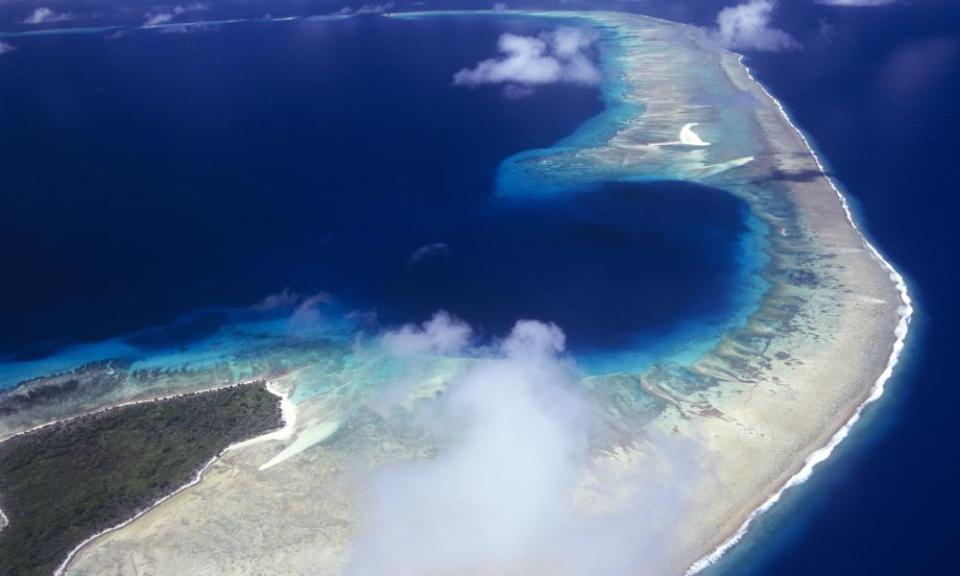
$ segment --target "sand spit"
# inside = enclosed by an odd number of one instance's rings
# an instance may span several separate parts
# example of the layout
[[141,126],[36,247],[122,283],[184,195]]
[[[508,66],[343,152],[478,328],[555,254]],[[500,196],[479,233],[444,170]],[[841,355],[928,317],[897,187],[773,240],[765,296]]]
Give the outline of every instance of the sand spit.
[[[609,406],[608,417],[619,435],[615,442],[597,446],[594,471],[585,471],[583,500],[597,509],[611,509],[617,500],[604,496],[629,490],[625,480],[655,463],[657,438],[670,438],[696,446],[704,464],[684,496],[670,535],[646,570],[652,574],[693,574],[716,560],[744,534],[752,519],[773,505],[785,489],[803,481],[846,435],[866,404],[879,398],[903,348],[912,309],[904,281],[858,230],[844,198],[805,139],[776,100],[752,76],[738,55],[723,50],[700,29],[645,17],[615,13],[564,12],[529,15],[586,21],[602,29],[605,70],[616,70],[619,103],[639,105],[635,114],[610,120],[616,127],[585,148],[535,151],[510,164],[517,181],[535,183],[523,193],[571,190],[595,181],[680,179],[724,189],[744,199],[765,231],[762,292],[754,309],[708,353],[689,365],[664,364],[647,373],[592,378],[584,386]],[[319,375],[293,374],[277,382],[292,394],[327,382],[325,388],[297,400],[296,419],[277,441],[248,444],[211,464],[199,483],[80,550],[64,574],[250,575],[268,572],[290,576],[339,575],[357,534],[358,477],[384,463],[432,457],[438,448],[404,417],[384,414],[362,392],[386,378],[378,365],[353,359]],[[421,405],[443,388],[443,371],[410,393]],[[640,406],[654,406],[642,418],[635,413]],[[435,17],[442,14],[426,13],[396,17]],[[290,456],[265,469],[282,453]],[[603,491],[589,487],[606,482]]]

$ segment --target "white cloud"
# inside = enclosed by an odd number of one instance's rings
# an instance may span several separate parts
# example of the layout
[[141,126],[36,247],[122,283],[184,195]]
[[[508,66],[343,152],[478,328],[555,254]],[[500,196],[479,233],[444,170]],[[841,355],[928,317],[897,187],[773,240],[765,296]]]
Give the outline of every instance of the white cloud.
[[300,302],[302,298],[300,294],[288,287],[277,293],[270,294],[262,300],[250,307],[254,310],[261,311],[270,311],[278,309],[291,307]]
[[290,319],[291,325],[295,326],[304,327],[318,324],[323,318],[320,309],[323,306],[328,305],[333,302],[331,295],[325,292],[320,292],[313,295],[303,298],[295,309]]
[[14,45],[0,41],[0,55],[8,53],[13,51],[17,49]]
[[355,15],[370,14],[378,14],[386,12],[392,8],[394,3],[390,2],[389,3],[370,5],[364,5],[355,12],[354,13]]
[[552,35],[547,37],[553,42],[553,51],[556,56],[565,59],[573,58],[581,52],[593,44],[597,37],[596,33],[577,28],[560,27]]
[[508,3],[499,2],[494,4],[492,9],[499,12],[508,10],[509,8]]
[[210,4],[201,2],[193,2],[195,3],[179,4],[175,5],[172,9],[155,12],[148,11],[144,16],[143,27],[159,26],[170,23],[178,16],[189,13],[210,10]]
[[192,23],[188,22],[180,25],[163,27],[159,32],[163,34],[187,34],[192,33],[217,31],[221,29],[221,25],[214,23]]
[[473,330],[465,323],[444,311],[439,311],[429,320],[418,326],[406,325],[396,330],[384,332],[381,337],[381,343],[386,350],[395,355],[400,356],[427,354],[448,354],[461,352],[469,345]]
[[391,1],[387,3],[379,4],[366,4],[355,10],[350,7],[345,7],[336,12],[336,14],[345,16],[354,15],[362,15],[379,14],[384,13],[392,9],[394,5]]
[[38,7],[26,18],[23,21],[24,24],[36,25],[60,22],[71,20],[73,17],[71,13],[58,13],[51,9],[46,7]]
[[147,12],[144,17],[143,27],[148,27],[157,26],[169,23],[173,20],[173,14],[168,12],[163,12],[155,13]]
[[799,47],[799,43],[784,31],[770,26],[771,16],[775,6],[775,0],[751,0],[748,2],[721,10],[717,17],[717,29],[714,34],[724,46],[731,49],[740,49],[774,51],[794,49]]
[[601,73],[589,58],[587,51],[597,39],[596,31],[574,28],[560,28],[551,33],[542,34],[538,37],[517,35],[507,33],[500,36],[497,47],[503,56],[482,61],[472,69],[463,68],[454,75],[454,84],[470,86],[502,83],[527,87],[557,83],[569,83],[593,86],[601,81]]
[[202,2],[194,2],[192,3],[176,5],[173,10],[174,15],[181,15],[185,13],[201,11],[205,11],[210,9],[210,5]]
[[816,3],[825,5],[836,6],[870,7],[891,4],[897,1],[895,0],[816,0]]
[[502,357],[479,364],[452,385],[443,409],[463,435],[455,448],[441,458],[385,467],[372,482],[366,503],[367,532],[358,539],[347,576],[399,576],[488,573],[518,565],[550,535],[543,528],[564,521],[569,506],[559,505],[576,480],[570,463],[580,458],[586,447],[585,426],[579,422],[588,416],[585,407],[562,383],[572,381],[567,369],[555,356],[557,343],[555,327],[527,322],[504,342]]
[[[385,465],[373,473],[363,489],[360,504],[362,526],[344,576],[418,576],[484,574],[563,574],[569,576],[631,576],[664,572],[663,541],[676,537],[671,527],[687,506],[686,495],[700,468],[697,449],[676,439],[647,437],[651,452],[650,467],[631,471],[619,465],[605,469],[594,458],[593,440],[606,434],[602,417],[583,394],[576,366],[564,356],[565,336],[557,325],[521,320],[506,339],[487,349],[465,347],[469,327],[458,325],[452,347],[470,353],[476,359],[451,381],[422,425],[449,440],[435,457]],[[449,318],[439,321],[443,329],[408,326],[400,332],[426,341],[429,333],[451,333]],[[583,506],[583,491],[610,498],[617,505],[607,508]],[[613,489],[596,486],[612,478],[617,482]]]
[[422,246],[417,249],[408,257],[407,266],[414,266],[426,260],[449,255],[451,251],[448,245],[441,242],[431,244]]

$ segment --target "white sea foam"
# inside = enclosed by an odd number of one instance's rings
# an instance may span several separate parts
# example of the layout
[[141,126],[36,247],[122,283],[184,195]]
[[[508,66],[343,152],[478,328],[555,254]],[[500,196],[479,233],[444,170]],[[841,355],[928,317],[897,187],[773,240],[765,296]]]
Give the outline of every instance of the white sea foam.
[[810,454],[806,459],[802,468],[779,489],[750,514],[734,535],[722,543],[709,554],[696,562],[686,572],[687,576],[695,574],[714,564],[738,542],[742,539],[753,521],[776,504],[787,489],[805,482],[810,478],[816,466],[829,458],[833,451],[849,434],[851,429],[860,418],[864,408],[881,397],[903,350],[913,312],[913,308],[906,281],[867,239],[857,225],[846,198],[826,172],[819,158],[803,132],[796,126],[783,106],[754,76],[751,70],[743,62],[743,55],[738,59],[748,75],[775,104],[785,119],[801,138],[813,157],[819,169],[839,198],[849,223],[860,236],[864,245],[885,268],[900,294],[902,304],[898,309],[900,319],[895,330],[895,339],[890,356],[885,368],[874,384],[868,397],[855,411],[849,420],[834,434],[826,445]]

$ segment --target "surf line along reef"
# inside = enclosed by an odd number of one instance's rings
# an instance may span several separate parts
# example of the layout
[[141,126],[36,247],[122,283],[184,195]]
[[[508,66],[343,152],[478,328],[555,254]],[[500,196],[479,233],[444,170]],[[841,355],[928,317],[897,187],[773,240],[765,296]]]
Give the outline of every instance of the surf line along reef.
[[[805,139],[777,101],[751,75],[739,56],[723,49],[698,28],[635,15],[606,12],[433,12],[390,14],[397,19],[452,17],[533,18],[595,27],[599,32],[606,110],[552,148],[524,152],[503,162],[497,179],[500,196],[580,193],[599,182],[688,181],[724,190],[746,202],[762,230],[761,292],[740,323],[692,361],[660,363],[641,373],[622,372],[585,378],[582,386],[601,407],[618,436],[596,444],[579,502],[598,513],[619,508],[617,498],[635,477],[656,471],[668,480],[677,477],[679,464],[663,446],[691,446],[695,469],[675,498],[668,528],[657,528],[656,554],[644,559],[648,574],[683,574],[701,571],[737,541],[756,514],[774,503],[784,488],[803,479],[842,440],[866,403],[879,398],[901,351],[912,311],[904,281],[860,233],[843,197]],[[78,552],[65,573],[246,574],[266,570],[294,574],[336,574],[342,569],[357,533],[357,486],[347,474],[359,463],[378,464],[436,453],[407,421],[363,409],[371,381],[384,376],[379,364],[333,343],[326,349],[282,350],[282,374],[277,383],[298,404],[295,430],[277,441],[232,451],[208,470],[205,480],[125,527],[96,540]],[[434,398],[458,367],[456,359],[438,358],[428,368],[431,375],[408,392],[413,399]],[[145,393],[125,380],[111,385],[102,398],[82,400],[87,407]],[[5,433],[32,421],[23,410],[0,421]],[[272,362],[252,363],[241,372],[250,377],[267,377]],[[207,374],[194,374],[195,387],[214,380]],[[638,418],[634,405],[654,406]]]

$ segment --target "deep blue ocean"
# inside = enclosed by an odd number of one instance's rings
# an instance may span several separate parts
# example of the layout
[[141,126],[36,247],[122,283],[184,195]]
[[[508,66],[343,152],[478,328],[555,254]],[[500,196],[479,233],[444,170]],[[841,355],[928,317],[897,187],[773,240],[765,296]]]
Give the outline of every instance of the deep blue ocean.
[[[422,320],[438,307],[462,316],[488,335],[501,334],[518,317],[548,318],[566,329],[575,351],[613,350],[639,335],[665,334],[689,321],[710,322],[732,312],[740,283],[737,255],[747,230],[743,205],[716,191],[675,183],[607,186],[591,195],[526,201],[492,197],[496,167],[511,154],[556,143],[602,109],[597,89],[565,86],[542,88],[526,98],[506,98],[498,88],[467,89],[450,84],[455,71],[491,56],[498,35],[507,29],[530,34],[547,27],[529,21],[397,22],[371,17],[338,22],[246,24],[193,34],[128,33],[16,38],[17,50],[0,58],[0,355],[38,359],[68,344],[133,333],[206,307],[243,307],[286,288],[305,294],[326,291],[347,309],[374,310],[383,325]],[[955,382],[958,271],[960,163],[954,161],[960,124],[960,9],[955,2],[931,0],[872,8],[841,8],[782,1],[775,18],[804,48],[782,53],[749,53],[747,62],[810,136],[847,192],[872,239],[908,279],[918,309],[906,354],[888,391],[811,481],[789,494],[713,572],[758,575],[951,573],[960,508],[960,450],[954,440],[960,391]],[[566,8],[613,7],[709,26],[725,2],[652,0],[648,2],[563,3]],[[332,2],[250,3],[212,9],[212,17],[325,13],[341,7]],[[186,345],[217,327],[217,317],[168,333],[162,342],[137,341],[143,346]],[[13,23],[22,11],[17,2],[0,8],[0,22]],[[128,3],[131,16],[114,24],[137,22],[146,4]],[[465,7],[466,2],[415,7]]]

